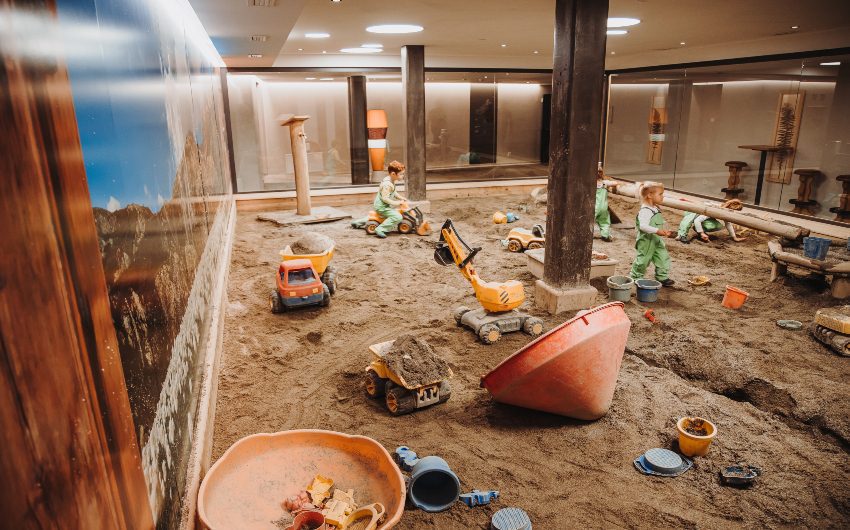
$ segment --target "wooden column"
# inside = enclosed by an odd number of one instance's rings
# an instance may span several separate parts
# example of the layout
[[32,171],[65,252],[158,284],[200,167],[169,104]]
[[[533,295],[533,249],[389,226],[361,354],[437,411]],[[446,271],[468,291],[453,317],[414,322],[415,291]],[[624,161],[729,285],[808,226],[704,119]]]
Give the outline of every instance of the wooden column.
[[366,76],[348,76],[349,139],[350,148],[351,180],[352,184],[369,184],[370,180],[369,161],[367,141],[367,128],[366,115],[367,111]]
[[296,195],[296,210],[298,215],[310,215],[311,209],[310,186],[306,135],[304,131],[304,123],[310,116],[281,115],[278,119],[281,126],[289,126],[290,132],[291,149],[293,160]]
[[556,0],[552,110],[546,244],[543,282],[551,288],[564,289],[587,287],[589,279],[594,216],[595,178],[599,154],[603,92],[606,27],[608,0]]
[[411,200],[420,201],[426,198],[425,103],[424,80],[424,45],[407,45],[401,47],[402,77],[402,87],[403,91],[402,108],[405,127],[404,141],[406,161],[406,194]]
[[58,35],[54,2],[0,0],[0,141],[4,147],[0,162],[0,225],[5,230],[0,240],[0,448],[0,473],[3,483],[0,498],[0,524],[5,528],[154,528],[112,319],[67,72],[62,59],[51,55],[53,48],[34,57],[30,48],[46,35]]

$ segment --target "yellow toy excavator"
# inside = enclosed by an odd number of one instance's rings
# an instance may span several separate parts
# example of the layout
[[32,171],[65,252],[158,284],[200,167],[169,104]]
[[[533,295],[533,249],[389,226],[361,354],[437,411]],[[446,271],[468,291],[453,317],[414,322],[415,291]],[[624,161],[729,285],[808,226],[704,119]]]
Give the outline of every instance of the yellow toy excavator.
[[451,219],[447,219],[441,229],[440,238],[434,253],[435,261],[442,265],[456,264],[465,278],[472,284],[475,295],[482,307],[474,311],[466,307],[460,307],[455,310],[455,319],[458,325],[463,325],[473,330],[484,344],[491,344],[499,340],[502,334],[521,330],[534,337],[543,333],[543,323],[540,319],[516,310],[525,300],[522,282],[511,280],[501,283],[484,281],[479,277],[472,264],[473,259],[482,248],[470,248],[457,233]]

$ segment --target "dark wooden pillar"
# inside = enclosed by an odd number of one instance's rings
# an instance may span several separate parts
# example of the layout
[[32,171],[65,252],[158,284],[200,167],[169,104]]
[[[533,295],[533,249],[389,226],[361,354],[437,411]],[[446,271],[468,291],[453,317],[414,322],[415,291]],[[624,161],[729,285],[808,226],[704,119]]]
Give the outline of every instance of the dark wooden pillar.
[[543,281],[552,288],[561,289],[587,286],[589,281],[594,217],[595,180],[599,151],[606,37],[607,0],[556,0],[552,110],[546,241]]
[[0,498],[0,519],[4,528],[154,528],[108,298],[67,72],[61,60],[46,53],[32,54],[31,49],[45,35],[59,35],[53,2],[0,0],[0,141],[4,147],[0,162],[0,224],[5,230],[0,240],[0,446],[0,473],[3,483]]
[[403,91],[402,108],[405,127],[404,141],[406,160],[406,190],[408,198],[415,201],[425,200],[426,196],[425,108],[424,75],[424,45],[406,45],[401,48],[402,76],[402,87]]
[[351,184],[370,184],[369,158],[367,140],[367,125],[366,116],[367,112],[366,77],[362,75],[348,76],[349,137],[351,169]]

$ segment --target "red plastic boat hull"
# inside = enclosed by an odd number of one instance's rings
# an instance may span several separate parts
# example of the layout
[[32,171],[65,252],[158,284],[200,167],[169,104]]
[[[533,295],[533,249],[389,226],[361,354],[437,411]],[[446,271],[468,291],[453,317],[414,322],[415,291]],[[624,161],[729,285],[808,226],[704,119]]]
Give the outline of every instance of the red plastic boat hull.
[[507,358],[489,373],[481,378],[481,386],[487,389],[496,401],[584,420],[593,420],[604,416],[610,408],[631,324],[621,302],[612,302],[578,314],[577,316],[538,338]]

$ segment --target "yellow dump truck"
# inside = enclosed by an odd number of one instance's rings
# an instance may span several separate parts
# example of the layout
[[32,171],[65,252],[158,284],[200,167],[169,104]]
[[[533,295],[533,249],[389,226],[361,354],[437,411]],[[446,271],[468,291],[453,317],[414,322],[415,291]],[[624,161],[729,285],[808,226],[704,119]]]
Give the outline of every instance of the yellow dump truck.
[[337,272],[330,264],[334,254],[334,244],[319,254],[295,254],[292,250],[291,246],[287,245],[280,253],[282,261],[287,261],[299,259],[306,259],[310,261],[318,274],[320,275],[320,279],[328,288],[331,295],[334,295],[337,289]]

